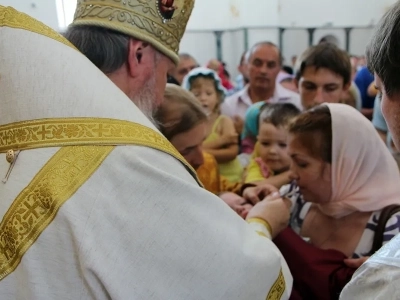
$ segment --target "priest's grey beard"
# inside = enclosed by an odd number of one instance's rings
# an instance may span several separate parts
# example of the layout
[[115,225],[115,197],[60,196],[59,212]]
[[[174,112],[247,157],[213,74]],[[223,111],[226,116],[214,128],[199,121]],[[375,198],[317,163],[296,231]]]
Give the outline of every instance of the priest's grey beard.
[[156,86],[156,75],[157,71],[156,69],[157,63],[160,58],[160,54],[156,51],[154,58],[154,69],[151,77],[145,84],[138,92],[132,100],[142,112],[153,124],[157,128],[159,128],[159,124],[154,117],[154,115],[157,109],[156,102],[156,92],[155,94]]

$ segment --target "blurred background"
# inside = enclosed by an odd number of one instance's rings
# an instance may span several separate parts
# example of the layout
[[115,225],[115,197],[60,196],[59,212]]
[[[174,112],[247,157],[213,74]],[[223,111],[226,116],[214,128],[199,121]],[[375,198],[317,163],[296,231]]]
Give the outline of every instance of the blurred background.
[[[374,26],[388,8],[396,0],[270,0],[266,1],[252,0],[197,0],[194,11],[181,44],[181,52],[190,53],[201,65],[205,65],[212,57],[225,62],[226,68],[232,77],[238,74],[237,67],[242,53],[258,41],[268,40],[280,46],[285,60],[285,65],[291,66],[296,56],[300,55],[309,45],[317,44],[320,40],[324,38],[334,43],[351,54],[362,58],[365,48]],[[0,0],[1,5],[9,5],[38,19],[55,29],[62,31],[72,22],[76,4],[76,0]]]

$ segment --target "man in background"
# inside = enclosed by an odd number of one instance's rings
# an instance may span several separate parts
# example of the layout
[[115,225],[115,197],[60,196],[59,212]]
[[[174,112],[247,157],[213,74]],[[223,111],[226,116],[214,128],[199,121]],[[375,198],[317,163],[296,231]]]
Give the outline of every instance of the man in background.
[[278,47],[274,44],[270,42],[259,42],[252,47],[249,51],[246,63],[247,65],[249,83],[245,88],[225,99],[221,109],[223,114],[229,116],[234,120],[236,129],[239,135],[241,133],[246,112],[249,107],[253,104],[262,101],[272,103],[289,102],[301,108],[300,97],[296,93],[286,89],[280,85],[276,83],[276,79],[282,68],[282,56]]
[[181,85],[183,81],[183,79],[190,71],[199,66],[197,62],[190,54],[186,53],[180,53],[179,56],[179,61],[176,67],[173,68],[169,73],[170,79],[170,83],[175,83],[175,82]]

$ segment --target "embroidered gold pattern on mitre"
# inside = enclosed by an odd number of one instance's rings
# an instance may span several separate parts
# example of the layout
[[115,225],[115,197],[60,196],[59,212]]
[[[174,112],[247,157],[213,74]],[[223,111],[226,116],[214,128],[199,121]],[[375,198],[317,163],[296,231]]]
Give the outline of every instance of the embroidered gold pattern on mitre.
[[286,288],[286,285],[283,273],[281,269],[277,279],[276,280],[272,286],[268,294],[267,299],[268,300],[280,300]]
[[194,0],[78,0],[77,7],[74,18],[73,25],[79,25],[83,24],[101,26],[127,34],[150,43],[160,51],[171,57],[173,60],[177,61],[180,41],[184,33],[191,13],[194,5]]
[[61,35],[49,27],[35,19],[26,14],[20,12],[11,7],[5,7],[0,5],[0,27],[7,27],[26,30],[32,32],[42,35],[62,43],[72,48],[76,49],[70,42]]
[[115,147],[111,146],[73,146],[61,148],[37,174],[24,190],[16,198],[4,216],[0,224],[0,281],[15,270],[22,258],[29,248],[52,221],[61,207],[90,177],[93,174]]
[[180,161],[198,182],[201,187],[202,185],[198,179],[195,171],[165,137],[154,130],[150,128],[137,123],[119,120],[100,118],[62,118],[58,119],[42,119],[12,123],[0,126],[0,153],[3,153],[10,149],[19,150],[47,147],[58,147],[72,145],[131,145],[146,146],[169,154]]

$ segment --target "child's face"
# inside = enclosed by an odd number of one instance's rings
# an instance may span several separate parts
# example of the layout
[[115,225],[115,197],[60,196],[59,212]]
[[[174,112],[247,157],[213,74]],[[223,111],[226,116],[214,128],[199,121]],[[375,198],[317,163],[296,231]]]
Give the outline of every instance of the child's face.
[[204,78],[196,78],[192,84],[191,92],[195,95],[202,105],[207,111],[207,112],[212,113],[216,112],[219,106],[219,96],[216,90],[214,81],[212,79]]
[[280,127],[276,127],[272,124],[263,122],[260,126],[259,134],[257,138],[259,143],[259,154],[262,160],[267,164],[269,168],[275,172],[280,172],[285,171],[289,169],[291,160],[287,152],[287,132],[284,128]]

